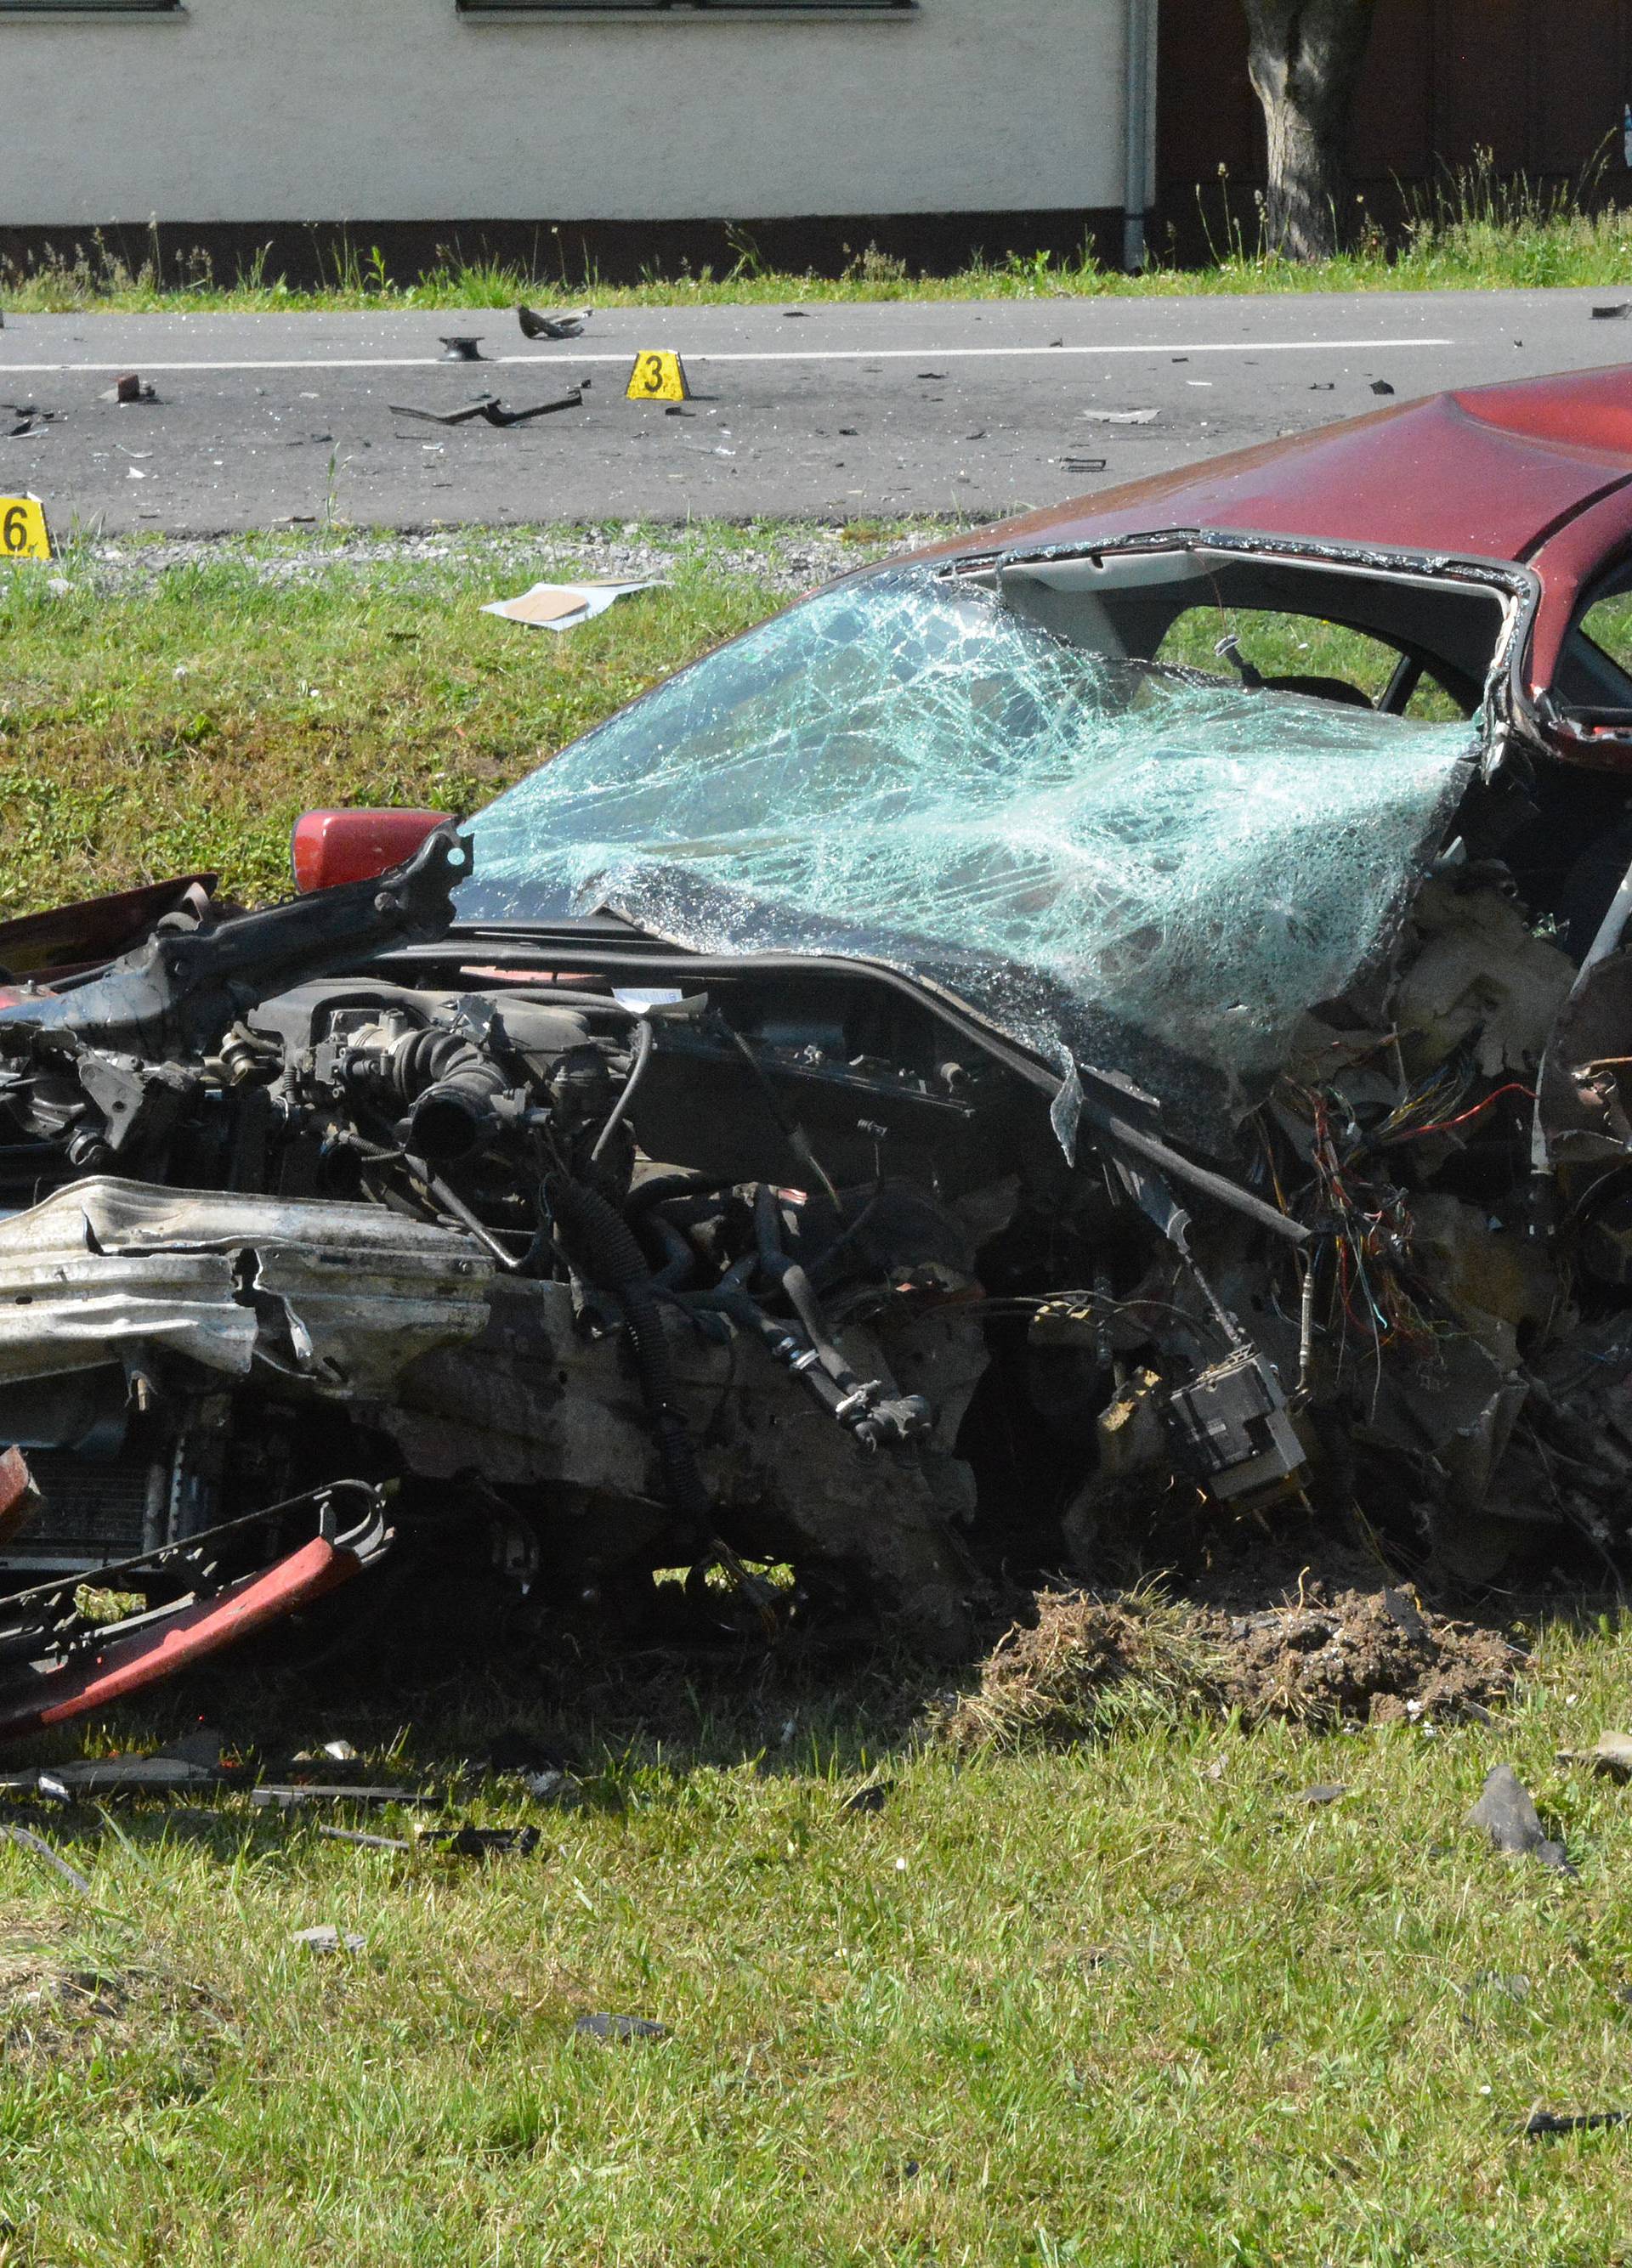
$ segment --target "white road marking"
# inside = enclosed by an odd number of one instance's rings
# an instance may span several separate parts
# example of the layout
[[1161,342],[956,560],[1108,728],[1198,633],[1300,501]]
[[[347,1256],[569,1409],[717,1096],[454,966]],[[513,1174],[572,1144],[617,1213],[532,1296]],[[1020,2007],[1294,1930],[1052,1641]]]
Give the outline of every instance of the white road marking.
[[[680,350],[688,364],[811,364],[1083,357],[1137,355],[1153,358],[1200,355],[1309,352],[1396,351],[1449,348],[1459,343],[1446,337],[1105,343],[1055,347],[927,347],[765,351]],[[540,371],[579,364],[630,365],[636,350],[616,352],[574,352],[488,357],[475,364],[449,364],[440,356],[383,357],[329,357],[275,359],[153,361],[135,350],[122,360],[109,362],[0,362],[0,376],[121,373],[138,364],[144,374],[219,373],[284,371],[385,370],[439,367],[465,371],[520,364]]]

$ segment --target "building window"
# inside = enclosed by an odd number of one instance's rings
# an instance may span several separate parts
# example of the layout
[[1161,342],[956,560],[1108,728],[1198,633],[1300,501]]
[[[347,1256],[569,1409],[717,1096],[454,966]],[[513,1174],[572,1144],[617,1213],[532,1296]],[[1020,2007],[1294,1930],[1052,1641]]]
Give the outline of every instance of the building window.
[[460,13],[488,15],[518,11],[531,14],[567,13],[674,14],[682,16],[821,13],[897,14],[915,11],[919,0],[458,0]]
[[181,4],[181,0],[0,0],[0,16],[34,13],[97,13],[175,12]]

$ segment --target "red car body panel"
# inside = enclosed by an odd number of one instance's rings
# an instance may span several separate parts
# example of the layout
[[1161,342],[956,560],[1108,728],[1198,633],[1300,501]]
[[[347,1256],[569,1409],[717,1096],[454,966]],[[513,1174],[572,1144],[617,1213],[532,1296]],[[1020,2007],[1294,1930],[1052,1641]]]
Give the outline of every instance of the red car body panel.
[[1608,512],[1632,532],[1632,370],[1620,367],[1428,397],[1124,486],[1004,524],[966,549],[1014,542],[1072,545],[1173,528],[1268,534],[1326,541],[1543,564],[1551,539],[1586,507],[1621,494]]

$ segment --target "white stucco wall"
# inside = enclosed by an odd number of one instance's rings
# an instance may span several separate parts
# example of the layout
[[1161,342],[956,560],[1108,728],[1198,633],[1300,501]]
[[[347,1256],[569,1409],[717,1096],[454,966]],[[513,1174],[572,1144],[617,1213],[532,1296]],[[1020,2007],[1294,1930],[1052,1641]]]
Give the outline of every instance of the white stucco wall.
[[925,0],[912,15],[806,18],[460,17],[452,0],[193,0],[173,15],[9,15],[0,5],[0,225],[169,221],[735,218],[1117,206],[1122,202],[1124,0]]

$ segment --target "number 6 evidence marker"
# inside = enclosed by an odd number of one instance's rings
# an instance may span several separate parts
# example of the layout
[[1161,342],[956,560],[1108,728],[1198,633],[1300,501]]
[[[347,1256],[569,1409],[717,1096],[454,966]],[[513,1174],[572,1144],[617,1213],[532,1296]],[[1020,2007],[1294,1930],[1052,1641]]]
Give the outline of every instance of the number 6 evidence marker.
[[55,556],[41,501],[32,494],[21,497],[0,496],[0,559],[30,558],[48,561]]

